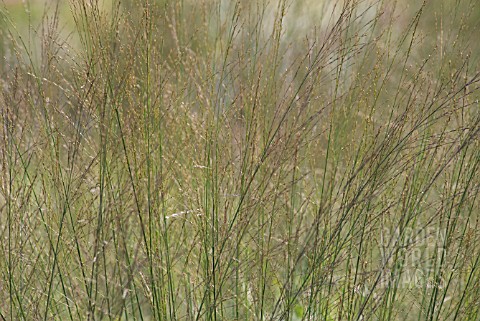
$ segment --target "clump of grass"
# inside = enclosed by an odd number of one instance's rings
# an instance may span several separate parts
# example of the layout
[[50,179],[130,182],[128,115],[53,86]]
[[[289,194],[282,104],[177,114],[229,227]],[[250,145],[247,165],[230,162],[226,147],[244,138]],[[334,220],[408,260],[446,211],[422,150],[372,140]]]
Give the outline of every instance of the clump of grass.
[[47,5],[41,24],[28,24],[29,38],[24,38],[22,22],[14,20],[7,4],[2,8],[2,93],[0,257],[0,320],[477,320],[479,315],[479,195],[480,127],[477,48],[472,39],[478,8],[469,1],[447,1],[439,8],[428,2],[408,5],[379,1],[339,1],[334,4],[310,1],[126,1],[95,2],[71,1],[67,7]]

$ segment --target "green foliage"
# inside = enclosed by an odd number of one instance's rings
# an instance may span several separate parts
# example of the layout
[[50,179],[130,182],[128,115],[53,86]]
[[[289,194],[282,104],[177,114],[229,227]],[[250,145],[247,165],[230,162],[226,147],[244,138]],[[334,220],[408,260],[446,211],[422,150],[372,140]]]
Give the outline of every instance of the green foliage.
[[435,2],[355,0],[335,1],[114,0],[108,1],[82,1],[35,3],[6,1],[1,8],[2,72],[0,155],[0,320],[478,320],[480,314],[479,137],[480,129],[478,45],[475,38],[480,11],[475,1],[464,0]]

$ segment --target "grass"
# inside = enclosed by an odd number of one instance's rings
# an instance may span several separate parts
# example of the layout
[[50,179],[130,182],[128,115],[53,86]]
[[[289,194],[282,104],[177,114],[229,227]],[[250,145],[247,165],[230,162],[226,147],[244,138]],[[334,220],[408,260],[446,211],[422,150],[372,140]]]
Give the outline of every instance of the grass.
[[475,37],[480,10],[475,1],[375,1],[365,0],[325,1],[168,1],[78,1],[39,3],[3,4],[1,10],[2,58],[1,130],[0,257],[0,320],[478,320],[480,316],[479,173],[480,160],[479,49]]

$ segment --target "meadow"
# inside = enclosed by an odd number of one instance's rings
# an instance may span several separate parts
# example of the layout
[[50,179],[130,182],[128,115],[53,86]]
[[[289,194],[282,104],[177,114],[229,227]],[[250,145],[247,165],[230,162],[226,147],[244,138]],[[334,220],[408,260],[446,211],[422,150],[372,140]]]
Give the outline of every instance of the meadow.
[[23,0],[0,2],[0,121],[0,320],[269,320],[304,321],[383,320],[480,320],[480,49],[479,35],[480,5],[474,0],[413,1],[365,0],[197,0]]

